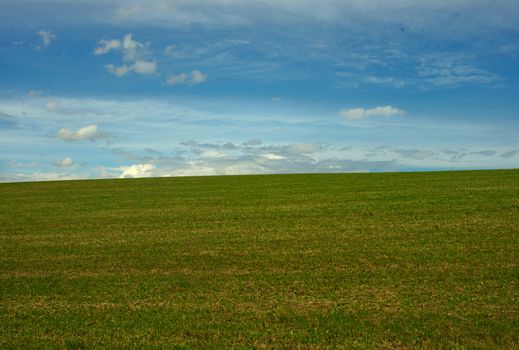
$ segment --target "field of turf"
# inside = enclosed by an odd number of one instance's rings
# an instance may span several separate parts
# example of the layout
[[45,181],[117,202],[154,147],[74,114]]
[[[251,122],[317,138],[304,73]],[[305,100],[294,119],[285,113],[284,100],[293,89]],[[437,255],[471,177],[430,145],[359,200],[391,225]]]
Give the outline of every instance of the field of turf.
[[342,348],[519,349],[519,170],[423,173],[292,175],[171,178],[0,184],[0,348],[313,348]]

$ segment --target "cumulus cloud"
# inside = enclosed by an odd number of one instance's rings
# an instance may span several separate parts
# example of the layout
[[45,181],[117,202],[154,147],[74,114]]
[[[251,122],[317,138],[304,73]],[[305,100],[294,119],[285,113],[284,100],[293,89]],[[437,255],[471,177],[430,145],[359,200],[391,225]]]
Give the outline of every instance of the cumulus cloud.
[[271,153],[265,153],[267,154],[262,154],[261,157],[263,157],[269,160],[281,160],[286,159],[286,157],[279,155]]
[[74,131],[73,129],[63,128],[59,129],[56,135],[59,138],[66,141],[73,141],[88,140],[93,141],[105,137],[104,133],[99,130],[97,125],[89,125],[80,128]]
[[122,77],[131,72],[143,75],[155,74],[157,71],[157,67],[156,63],[148,58],[150,55],[147,48],[148,45],[134,40],[132,34],[130,32],[124,36],[122,40],[115,39],[107,40],[103,39],[99,41],[94,49],[94,55],[98,56],[106,54],[112,51],[119,51],[122,55],[123,64],[118,66],[112,64],[108,64],[105,66],[108,72],[118,77]]
[[133,39],[133,36],[130,32],[123,37],[122,45],[123,47],[123,59],[126,61],[135,61],[147,53],[146,45]]
[[54,164],[55,166],[60,167],[71,167],[75,165],[74,161],[69,157],[64,157],[64,158],[57,160]]
[[131,65],[124,64],[120,66],[115,66],[112,64],[106,64],[106,68],[108,72],[118,77],[122,77],[131,72],[134,72],[140,74],[146,75],[153,74],[157,71],[155,62],[147,61],[137,61]]
[[120,49],[121,47],[121,41],[116,39],[111,40],[107,40],[101,39],[98,43],[94,50],[94,55],[103,55],[111,51],[112,50]]
[[190,85],[194,85],[202,83],[207,81],[207,76],[198,70],[193,70],[190,74],[184,73],[177,74],[177,75],[173,74],[168,77],[165,83],[170,86],[180,85],[185,84]]
[[196,70],[191,72],[191,84],[197,84],[205,82],[207,80],[207,76],[198,70]]
[[139,74],[152,74],[156,73],[156,63],[154,62],[141,60],[137,60],[131,67],[131,70]]
[[127,74],[131,69],[126,65],[119,66],[115,66],[112,64],[107,64],[106,67],[107,71],[112,74],[118,77],[121,77]]
[[123,171],[119,177],[122,178],[130,178],[147,177],[151,177],[152,175],[152,170],[155,169],[155,164],[146,163],[144,164],[135,164],[130,166],[122,167],[119,169]]
[[363,120],[372,117],[388,117],[402,115],[406,113],[402,110],[394,107],[387,105],[389,106],[381,106],[369,109],[362,108],[344,109],[340,110],[340,115],[345,119],[351,121]]
[[184,84],[187,82],[189,77],[188,76],[186,73],[179,73],[181,74],[173,75],[175,74],[170,75],[167,79],[166,84],[172,86]]
[[56,39],[56,35],[50,31],[40,30],[38,33],[38,35],[42,41],[42,44],[37,46],[37,49],[45,48],[51,45],[52,41],[55,41]]

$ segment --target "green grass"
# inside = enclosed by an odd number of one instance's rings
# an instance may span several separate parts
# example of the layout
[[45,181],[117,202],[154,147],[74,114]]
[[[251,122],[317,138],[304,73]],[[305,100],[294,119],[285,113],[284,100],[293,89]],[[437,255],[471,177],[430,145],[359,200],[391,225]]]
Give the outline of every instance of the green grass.
[[519,170],[424,173],[295,175],[172,178],[0,184],[0,348],[280,348],[349,348],[519,349]]

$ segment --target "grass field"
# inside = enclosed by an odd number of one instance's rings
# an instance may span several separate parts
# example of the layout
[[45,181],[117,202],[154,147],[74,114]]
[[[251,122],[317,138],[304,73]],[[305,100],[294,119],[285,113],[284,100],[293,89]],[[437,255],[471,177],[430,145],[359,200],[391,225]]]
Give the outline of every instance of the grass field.
[[519,170],[462,172],[246,176],[169,178],[0,184],[0,348],[241,348],[350,348],[519,349]]

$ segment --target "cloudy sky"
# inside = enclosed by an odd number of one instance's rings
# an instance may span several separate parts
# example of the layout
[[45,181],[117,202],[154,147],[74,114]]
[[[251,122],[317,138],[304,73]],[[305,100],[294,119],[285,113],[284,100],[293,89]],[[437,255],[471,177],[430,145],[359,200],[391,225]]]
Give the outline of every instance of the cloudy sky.
[[519,168],[519,2],[515,0],[211,0],[102,0],[0,0],[0,182],[54,179],[313,172],[355,172],[509,168]]

